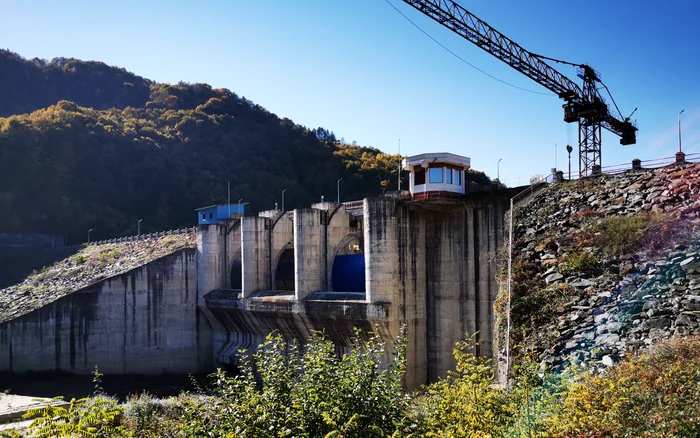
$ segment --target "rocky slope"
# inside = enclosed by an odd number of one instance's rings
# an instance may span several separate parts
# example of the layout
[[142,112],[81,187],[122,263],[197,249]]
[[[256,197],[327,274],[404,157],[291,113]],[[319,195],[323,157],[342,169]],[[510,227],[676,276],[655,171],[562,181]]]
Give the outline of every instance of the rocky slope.
[[[580,181],[555,184],[542,191],[528,204],[516,209],[513,248],[512,340],[516,357],[525,345],[533,348],[542,363],[556,367],[572,362],[586,366],[608,366],[620,360],[624,355],[673,336],[700,332],[700,182],[700,164],[686,164],[653,170],[631,171],[621,175],[592,177]],[[507,293],[505,267],[501,278],[502,290],[497,305],[500,354],[504,354],[505,313]]]
[[26,278],[22,283],[0,290],[0,324],[30,312],[62,297],[74,291],[109,277],[121,274],[184,248],[191,248],[196,246],[195,233],[175,234],[135,241],[86,246],[76,254]]

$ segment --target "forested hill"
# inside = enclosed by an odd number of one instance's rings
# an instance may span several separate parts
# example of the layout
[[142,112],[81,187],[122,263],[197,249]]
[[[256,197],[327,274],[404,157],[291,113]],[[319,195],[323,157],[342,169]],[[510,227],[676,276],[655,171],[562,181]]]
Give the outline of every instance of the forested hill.
[[[26,60],[11,52],[0,50],[0,117],[0,158],[0,232],[33,232],[66,234],[71,242],[82,241],[90,227],[95,240],[134,233],[137,221],[142,218],[145,232],[192,225],[196,219],[194,208],[226,201],[227,182],[231,182],[231,199],[250,203],[249,212],[273,208],[284,188],[287,208],[305,207],[324,196],[335,200],[337,179],[342,178],[342,194],[344,201],[381,193],[396,177],[398,156],[381,153],[378,149],[340,143],[326,128],[310,129],[278,116],[226,89],[215,89],[205,84],[159,84],[102,63],[59,58],[50,61]],[[471,172],[467,177],[472,191],[492,185],[483,172]]]

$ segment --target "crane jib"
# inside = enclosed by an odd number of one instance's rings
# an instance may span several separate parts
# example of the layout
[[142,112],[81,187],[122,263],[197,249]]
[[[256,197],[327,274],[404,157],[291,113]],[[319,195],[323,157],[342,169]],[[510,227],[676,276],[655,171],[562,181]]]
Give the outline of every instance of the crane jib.
[[[593,69],[588,66],[571,63],[541,56],[528,51],[468,11],[453,0],[402,0],[406,3],[474,44],[551,91],[564,101],[564,120],[568,123],[579,122],[579,162],[581,175],[586,175],[595,171],[594,165],[600,167],[601,161],[600,128],[603,128],[621,137],[620,143],[624,145],[635,144],[637,127],[627,118],[621,120],[610,113],[610,109],[595,85],[600,79]],[[583,88],[543,61],[542,58],[562,63],[577,66],[582,70],[579,76],[583,79]]]

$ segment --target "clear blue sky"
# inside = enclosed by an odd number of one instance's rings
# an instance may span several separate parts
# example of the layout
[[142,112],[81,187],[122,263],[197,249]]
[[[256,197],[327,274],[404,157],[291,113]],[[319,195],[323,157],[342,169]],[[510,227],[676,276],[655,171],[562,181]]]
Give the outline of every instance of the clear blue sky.
[[[106,62],[160,82],[203,82],[233,90],[281,116],[310,127],[322,126],[351,141],[396,153],[399,137],[403,155],[442,150],[472,157],[472,166],[495,178],[497,160],[501,158],[501,179],[510,185],[525,181],[530,174],[547,173],[554,163],[554,146],[557,142],[559,168],[566,167],[564,145],[577,142],[577,125],[563,123],[561,101],[556,97],[529,93],[507,86],[471,68],[425,36],[383,0],[132,1],[63,1],[1,0],[0,45],[28,58],[65,56]],[[518,1],[459,0],[460,4],[527,49],[540,54],[579,63],[588,63],[599,71],[625,116],[637,107],[638,145],[621,147],[616,136],[603,134],[603,165],[669,156],[677,151],[677,114],[681,109],[684,151],[700,153],[700,0],[597,0],[574,2],[556,0]],[[398,0],[389,1],[427,32],[469,62],[504,81],[538,92],[548,91]],[[553,65],[563,73],[579,82],[572,67]]]

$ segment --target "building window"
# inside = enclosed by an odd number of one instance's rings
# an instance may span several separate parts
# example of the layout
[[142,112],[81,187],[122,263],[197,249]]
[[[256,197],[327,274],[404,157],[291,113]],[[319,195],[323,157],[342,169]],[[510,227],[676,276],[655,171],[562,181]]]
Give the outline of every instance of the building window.
[[443,181],[443,168],[430,168],[429,171],[429,182],[432,183],[442,183]]
[[460,186],[462,185],[462,171],[455,171],[454,184]]
[[209,214],[209,219],[213,219],[213,214],[211,211]]
[[415,176],[414,185],[422,185],[426,183],[426,170],[423,168],[417,167],[415,170]]
[[202,220],[206,220],[206,214],[204,213],[202,213]]
[[448,169],[446,167],[445,171],[446,172],[445,174],[446,182],[447,184],[451,184],[453,183],[452,174],[453,176],[453,171],[452,169]]

